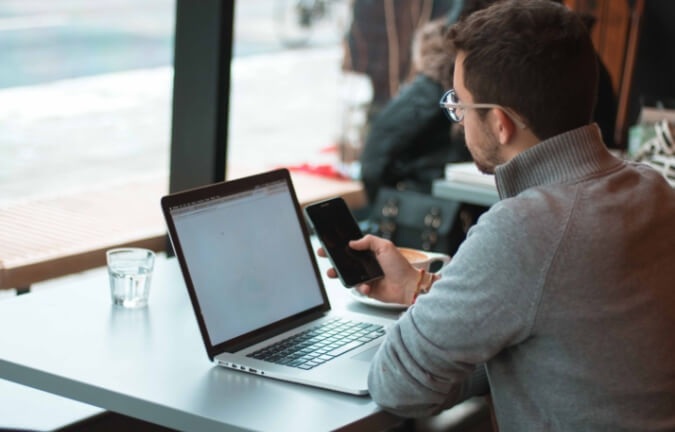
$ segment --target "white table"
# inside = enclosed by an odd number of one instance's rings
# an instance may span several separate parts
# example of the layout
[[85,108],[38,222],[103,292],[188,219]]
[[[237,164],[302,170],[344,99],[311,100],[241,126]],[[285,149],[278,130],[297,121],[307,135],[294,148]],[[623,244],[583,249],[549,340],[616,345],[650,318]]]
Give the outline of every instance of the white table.
[[482,185],[476,185],[468,183],[443,179],[437,179],[432,184],[432,195],[438,197],[459,201],[464,203],[488,206],[488,207],[500,200],[496,189]]
[[[216,367],[208,360],[176,259],[158,259],[153,277],[149,307],[137,311],[114,308],[110,303],[108,279],[105,273],[87,281],[5,300],[0,305],[0,353],[0,377],[12,381],[168,427],[184,430],[294,430],[331,430],[345,427],[366,430],[379,430],[400,420],[380,410],[369,397],[358,397],[264,378]],[[375,309],[352,301],[347,291],[334,281],[329,281],[327,288],[333,307],[394,317],[396,312]]]

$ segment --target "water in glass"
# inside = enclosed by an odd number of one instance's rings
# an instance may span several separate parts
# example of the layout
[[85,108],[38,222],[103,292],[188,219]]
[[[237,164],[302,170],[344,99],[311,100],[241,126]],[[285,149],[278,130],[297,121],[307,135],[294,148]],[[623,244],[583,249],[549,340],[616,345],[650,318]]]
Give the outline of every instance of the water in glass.
[[113,304],[131,308],[142,307],[146,306],[148,301],[152,272],[152,267],[135,265],[137,266],[114,266],[109,267],[109,275],[110,279],[112,300]]

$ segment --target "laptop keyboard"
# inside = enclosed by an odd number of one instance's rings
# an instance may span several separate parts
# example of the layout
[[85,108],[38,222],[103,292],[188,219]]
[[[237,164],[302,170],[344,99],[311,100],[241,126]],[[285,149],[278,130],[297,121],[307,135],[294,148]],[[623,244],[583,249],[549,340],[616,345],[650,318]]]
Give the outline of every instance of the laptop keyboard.
[[385,332],[382,325],[373,324],[337,318],[335,318],[276,343],[247,355],[250,357],[278,364],[309,370],[375,339],[382,336]]

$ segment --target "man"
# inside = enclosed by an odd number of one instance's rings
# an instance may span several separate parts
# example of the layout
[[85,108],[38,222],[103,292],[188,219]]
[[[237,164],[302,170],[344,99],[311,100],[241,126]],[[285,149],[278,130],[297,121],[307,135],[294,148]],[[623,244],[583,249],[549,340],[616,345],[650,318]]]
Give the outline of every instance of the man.
[[351,243],[352,248],[374,250],[386,277],[358,290],[383,301],[413,304],[388,332],[385,341],[375,357],[368,382],[373,399],[384,408],[400,415],[416,417],[431,415],[458,402],[468,391],[470,375],[476,365],[486,364],[499,431],[560,430],[675,431],[675,193],[658,173],[643,165],[626,162],[609,155],[596,127],[591,121],[597,82],[596,58],[587,31],[576,14],[553,2],[537,0],[506,0],[474,14],[453,27],[447,39],[457,54],[452,91],[441,101],[450,117],[464,124],[467,146],[480,170],[494,174],[501,200],[480,218],[439,278],[416,272],[388,241],[370,236]]

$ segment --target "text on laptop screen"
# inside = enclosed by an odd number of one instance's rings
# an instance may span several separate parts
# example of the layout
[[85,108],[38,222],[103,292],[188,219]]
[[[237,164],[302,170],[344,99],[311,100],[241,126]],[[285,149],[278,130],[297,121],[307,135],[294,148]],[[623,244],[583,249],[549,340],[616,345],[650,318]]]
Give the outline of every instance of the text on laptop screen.
[[171,210],[178,238],[187,263],[210,341],[215,345],[322,304],[323,300],[288,186],[283,180],[256,189]]

